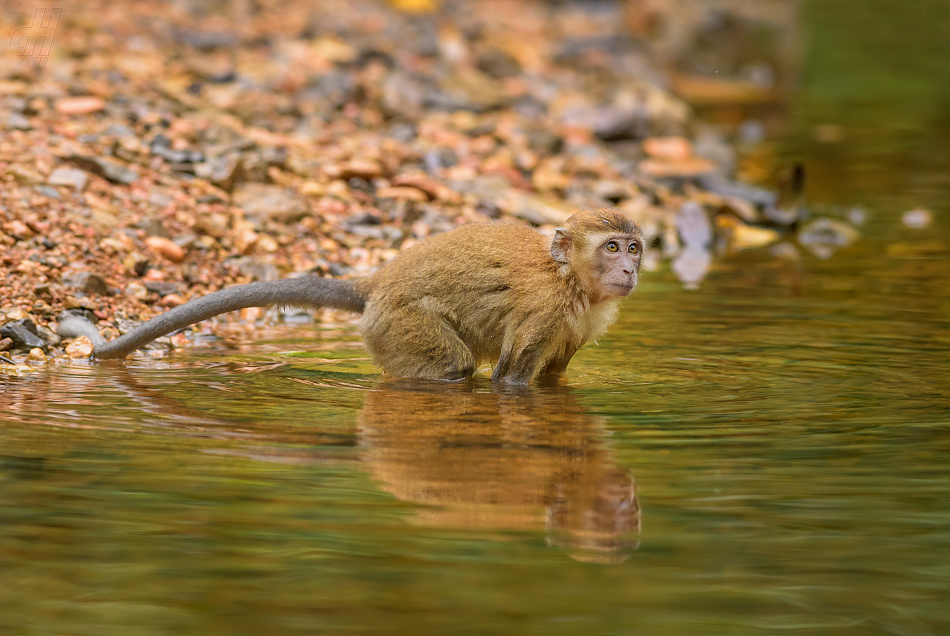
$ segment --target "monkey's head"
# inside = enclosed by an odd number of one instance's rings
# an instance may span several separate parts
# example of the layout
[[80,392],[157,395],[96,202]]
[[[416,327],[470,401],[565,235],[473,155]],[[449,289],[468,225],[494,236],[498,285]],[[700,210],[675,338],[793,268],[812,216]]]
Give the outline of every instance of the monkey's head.
[[584,210],[570,217],[562,228],[557,228],[551,247],[552,258],[577,276],[594,301],[623,297],[629,295],[637,285],[643,249],[643,237],[639,226],[624,213],[615,209]]

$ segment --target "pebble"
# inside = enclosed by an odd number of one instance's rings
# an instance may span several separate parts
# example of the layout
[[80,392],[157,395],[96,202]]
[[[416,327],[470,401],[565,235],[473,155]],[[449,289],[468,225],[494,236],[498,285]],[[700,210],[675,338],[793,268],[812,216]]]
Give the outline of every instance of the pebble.
[[17,320],[18,321],[9,322],[0,328],[0,338],[9,338],[12,342],[9,348],[25,350],[30,350],[34,348],[48,349],[48,345],[39,336],[36,332],[36,324],[31,320],[27,319]]
[[836,251],[850,245],[858,239],[859,233],[855,228],[843,222],[821,217],[810,223],[799,232],[798,241],[818,258],[824,260],[830,258]]
[[19,240],[25,240],[31,238],[35,233],[25,224],[18,220],[13,220],[3,225],[3,230],[8,234]]
[[92,342],[87,336],[80,336],[71,342],[65,349],[67,356],[72,359],[86,359],[91,357],[94,347]]
[[99,111],[104,109],[106,104],[102,98],[94,96],[78,96],[76,97],[67,97],[56,100],[54,107],[56,111],[62,114],[71,115],[86,114]]
[[14,164],[6,167],[6,173],[12,176],[15,182],[21,185],[38,185],[45,181],[44,176],[35,170],[22,166]]
[[18,130],[27,131],[33,129],[27,117],[19,113],[11,113],[6,120],[6,128],[9,130]]
[[647,159],[640,162],[639,169],[643,174],[657,178],[682,178],[695,177],[714,172],[717,167],[710,160],[695,157],[673,161],[666,159]]
[[72,154],[67,159],[77,165],[81,168],[104,178],[114,183],[127,185],[133,183],[139,179],[139,174],[135,171],[111,160],[99,157],[76,154]]
[[72,271],[63,275],[62,282],[65,286],[81,290],[86,293],[92,293],[102,295],[108,295],[110,290],[106,282],[102,276],[88,271]]
[[184,260],[186,254],[184,249],[171,240],[160,236],[151,236],[145,239],[145,243],[148,248],[155,253],[160,255],[175,263],[179,263]]
[[11,338],[5,337],[0,340],[0,351],[7,351],[12,347],[13,341]]
[[427,194],[418,188],[407,186],[390,186],[377,189],[376,196],[381,199],[389,198],[404,201],[426,202],[430,200]]
[[923,208],[916,208],[911,210],[904,212],[902,216],[902,222],[906,227],[914,229],[923,229],[930,226],[934,217],[930,210]]
[[124,291],[125,295],[134,299],[143,300],[147,298],[149,293],[145,286],[137,282],[133,281],[127,284]]
[[27,360],[31,361],[40,362],[44,362],[48,360],[47,356],[42,349],[38,348],[32,348],[27,356]]
[[775,230],[767,228],[762,228],[750,226],[738,221],[732,229],[732,233],[730,241],[730,246],[734,249],[738,250],[751,249],[762,247],[773,244],[780,239],[779,233]]
[[683,137],[675,136],[657,137],[647,139],[642,143],[644,152],[652,157],[669,161],[683,161],[689,159],[693,154],[693,148],[691,143]]
[[77,192],[81,192],[85,187],[88,177],[86,172],[79,169],[64,167],[60,167],[53,171],[48,180],[47,183],[51,185],[73,187]]
[[677,229],[682,242],[688,247],[703,249],[712,242],[713,233],[712,226],[704,209],[700,204],[689,200],[682,206],[675,219]]
[[247,183],[236,187],[234,194],[234,204],[241,208],[247,215],[261,219],[272,219],[279,222],[288,223],[294,222],[307,215],[309,211],[308,205],[304,199],[291,190],[275,185],[255,183]]
[[711,265],[711,254],[701,247],[687,246],[687,248],[681,251],[672,262],[671,267],[674,274],[686,289],[698,289],[700,283],[705,277]]

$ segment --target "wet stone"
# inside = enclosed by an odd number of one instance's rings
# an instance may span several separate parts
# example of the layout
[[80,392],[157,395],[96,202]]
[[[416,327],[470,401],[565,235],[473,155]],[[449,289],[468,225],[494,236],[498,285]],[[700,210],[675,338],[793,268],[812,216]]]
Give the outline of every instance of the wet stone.
[[86,172],[82,170],[68,167],[60,167],[53,171],[48,180],[48,184],[56,186],[64,186],[71,187],[78,192],[84,189],[88,179]]
[[44,340],[36,333],[36,325],[31,320],[25,319],[6,323],[0,330],[0,338],[11,340],[10,349],[18,349],[27,351],[37,347],[48,352],[48,346]]
[[94,348],[91,340],[85,336],[81,336],[77,338],[66,347],[66,353],[69,358],[74,359],[86,359],[91,357]]
[[703,249],[712,242],[712,226],[705,211],[701,205],[692,201],[687,201],[676,215],[676,226],[682,241],[688,248]]
[[18,130],[27,131],[33,129],[27,117],[19,113],[12,113],[6,117],[5,126],[8,130]]
[[38,185],[33,188],[38,193],[49,198],[59,200],[62,198],[58,191],[50,186],[44,185]]
[[902,221],[905,226],[914,229],[922,229],[931,225],[933,218],[933,214],[929,210],[922,208],[916,208],[903,213],[902,217]]
[[236,205],[244,210],[247,215],[263,220],[270,219],[280,222],[289,223],[300,219],[308,213],[308,207],[305,200],[295,193],[280,186],[256,183],[247,183],[238,187],[234,194],[234,201]]
[[826,218],[820,218],[810,223],[799,231],[798,242],[820,259],[828,259],[837,251],[854,243],[859,237],[858,231],[846,223]]
[[129,185],[139,179],[138,173],[115,162],[104,158],[96,157],[85,155],[74,154],[69,156],[68,160],[74,163],[83,169],[93,173],[106,179],[113,183]]
[[175,294],[179,291],[177,283],[171,282],[153,281],[149,281],[144,284],[144,288],[148,291],[153,292],[163,297],[171,294]]
[[110,291],[106,282],[102,277],[97,274],[85,271],[75,271],[64,274],[62,281],[65,286],[77,289],[86,293],[91,293],[103,295],[108,295]]

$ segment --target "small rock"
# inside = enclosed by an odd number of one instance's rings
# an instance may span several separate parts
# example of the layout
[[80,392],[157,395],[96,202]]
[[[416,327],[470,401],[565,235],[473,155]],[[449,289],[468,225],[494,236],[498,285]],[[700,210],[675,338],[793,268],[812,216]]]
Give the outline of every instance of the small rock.
[[684,178],[695,177],[714,172],[716,167],[711,161],[696,157],[692,157],[674,161],[666,159],[647,159],[640,162],[639,168],[642,173],[655,178]]
[[33,129],[27,117],[19,113],[12,113],[7,117],[6,124],[6,128],[9,130],[18,130],[27,131]]
[[377,161],[362,159],[354,159],[340,163],[328,166],[324,168],[324,172],[331,178],[336,179],[349,179],[354,177],[358,177],[369,180],[375,179],[383,176],[383,170],[381,165]]
[[798,238],[799,243],[805,247],[820,259],[828,259],[838,250],[850,245],[858,239],[859,235],[858,231],[846,223],[826,218],[819,218],[805,226],[799,233]]
[[376,196],[381,199],[389,198],[403,201],[428,202],[430,197],[424,192],[418,188],[407,186],[390,186],[377,189]]
[[184,301],[179,295],[175,294],[168,294],[161,299],[160,304],[164,306],[171,307],[176,307],[184,303]]
[[214,159],[211,163],[211,173],[209,178],[212,184],[228,192],[232,191],[236,183],[240,180],[243,173],[243,164],[241,156],[235,153]]
[[77,192],[81,192],[85,187],[88,178],[86,172],[79,169],[64,167],[59,167],[50,176],[47,182],[51,185],[73,187]]
[[162,256],[175,263],[183,261],[185,257],[185,250],[173,241],[169,239],[158,236],[151,236],[145,239],[146,246],[152,251]]
[[645,153],[652,157],[669,161],[683,161],[689,159],[693,154],[693,148],[691,143],[687,139],[677,136],[669,136],[667,137],[655,137],[644,140],[643,144],[643,149]]
[[505,199],[503,209],[510,214],[535,225],[556,224],[562,223],[574,213],[574,208],[557,199],[540,197],[512,190]]
[[258,238],[256,245],[258,249],[266,253],[274,253],[279,249],[279,245],[274,238],[266,234],[261,234]]
[[106,106],[105,102],[102,98],[94,96],[78,96],[76,97],[67,97],[56,100],[54,107],[56,111],[62,114],[71,115],[86,114],[102,110]]
[[34,314],[47,315],[52,314],[54,310],[45,300],[39,299],[33,304],[32,310]]
[[288,223],[294,222],[307,215],[309,210],[306,201],[295,193],[279,186],[256,183],[247,183],[236,188],[234,195],[234,203],[245,211],[247,215],[262,219],[272,219],[279,222]]
[[42,174],[32,169],[22,166],[14,164],[6,167],[6,173],[12,176],[15,182],[21,185],[35,185],[43,183],[45,180]]
[[114,183],[128,185],[138,180],[139,176],[137,172],[108,159],[98,157],[75,154],[66,158],[83,169],[98,175]]
[[9,364],[0,362],[0,373],[17,377],[29,375],[36,371],[29,366],[22,364]]
[[92,342],[87,336],[80,336],[68,345],[65,350],[68,357],[72,359],[86,359],[91,357],[94,347]]
[[27,361],[41,362],[45,362],[48,358],[42,349],[36,348],[32,348],[27,357]]
[[7,321],[32,320],[31,316],[21,308],[17,307],[4,312]]
[[4,232],[18,240],[25,240],[34,236],[34,232],[25,224],[18,220],[13,220],[3,225]]
[[134,281],[128,283],[125,288],[124,292],[126,296],[139,300],[143,300],[148,297],[148,289],[143,285]]
[[502,79],[515,76],[520,74],[521,70],[520,66],[515,58],[506,52],[496,48],[491,48],[481,53],[477,59],[477,67],[488,76],[497,79]]
[[902,222],[906,227],[916,229],[922,229],[930,226],[934,217],[930,210],[922,208],[916,208],[903,213],[902,218]]
[[407,186],[415,188],[425,193],[432,199],[438,200],[447,203],[456,204],[461,202],[461,196],[454,190],[425,174],[418,173],[416,174],[405,174],[394,177],[391,182],[391,186]]
[[178,286],[175,282],[153,281],[148,281],[144,284],[147,291],[153,292],[162,297],[169,295],[174,294],[178,291]]
[[106,282],[100,275],[86,271],[72,271],[63,275],[62,281],[65,286],[81,290],[86,293],[92,293],[102,295],[108,295],[110,291]]
[[861,206],[855,206],[850,209],[847,214],[847,220],[856,226],[863,226],[867,219],[867,213]]
[[13,341],[11,338],[5,337],[0,340],[0,351],[7,351],[12,347]]
[[300,185],[299,191],[302,195],[318,197],[323,196],[326,192],[326,187],[321,183],[314,181],[306,181]]
[[682,206],[675,219],[677,229],[682,242],[688,247],[703,249],[712,242],[712,226],[705,211],[701,205],[693,201],[688,201]]
[[195,230],[203,234],[216,238],[221,238],[225,236],[229,227],[230,217],[222,213],[210,213],[200,216],[197,220],[195,226]]
[[687,246],[687,248],[680,252],[671,264],[671,269],[686,289],[698,289],[700,283],[705,277],[711,265],[711,256],[708,251],[700,247]]
[[58,200],[62,198],[57,190],[49,186],[45,185],[38,185],[34,187],[35,191],[49,198]]
[[36,326],[31,320],[25,319],[7,323],[0,330],[0,338],[8,338],[13,342],[9,348],[25,350],[30,350],[34,348],[39,348],[44,350],[48,350],[48,346],[39,336],[36,332]]
[[729,242],[730,247],[736,250],[752,249],[766,246],[776,242],[780,239],[779,233],[775,230],[750,226],[737,220],[731,226],[731,234]]

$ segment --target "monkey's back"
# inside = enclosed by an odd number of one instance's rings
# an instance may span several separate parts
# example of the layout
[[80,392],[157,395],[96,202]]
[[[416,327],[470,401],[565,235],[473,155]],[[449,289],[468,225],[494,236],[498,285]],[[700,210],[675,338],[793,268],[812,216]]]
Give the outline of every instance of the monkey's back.
[[[367,300],[361,327],[368,344],[378,357],[387,357],[380,347],[410,349],[425,341],[425,331],[440,327],[428,319],[435,316],[458,335],[479,362],[497,359],[505,338],[507,325],[519,324],[540,312],[559,316],[574,300],[564,293],[566,285],[550,252],[550,241],[531,227],[510,223],[467,224],[452,232],[433,236],[402,252],[363,284]],[[392,344],[373,345],[376,340]]]

